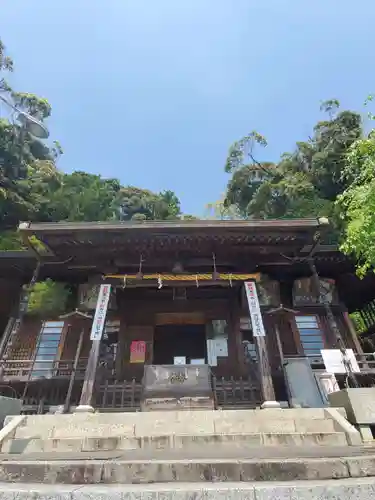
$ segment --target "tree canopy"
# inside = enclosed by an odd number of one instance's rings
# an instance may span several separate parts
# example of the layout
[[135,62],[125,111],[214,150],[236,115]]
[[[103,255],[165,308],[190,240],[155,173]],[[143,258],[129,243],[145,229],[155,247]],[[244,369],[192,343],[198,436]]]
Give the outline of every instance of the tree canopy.
[[278,163],[260,162],[255,160],[254,149],[257,145],[266,146],[267,142],[260,134],[253,132],[231,146],[225,168],[232,176],[227,186],[226,203],[236,205],[243,216],[267,218],[302,217],[325,215],[333,215],[335,198],[347,188],[351,181],[349,177],[343,175],[346,164],[346,155],[352,144],[362,136],[362,123],[360,114],[350,111],[339,111],[339,103],[335,99],[323,103],[321,109],[329,114],[328,119],[318,122],[313,131],[313,135],[306,142],[297,142],[295,151],[283,154]]
[[338,197],[336,204],[340,211],[344,224],[344,236],[341,249],[346,253],[354,255],[358,263],[358,272],[362,276],[370,269],[375,269],[375,145],[375,130],[373,129],[367,136],[356,141],[351,147],[346,157],[347,163],[344,176],[348,183],[347,187]]
[[[0,122],[0,249],[16,249],[21,246],[15,231],[20,220],[39,222],[66,221],[145,220],[170,220],[182,217],[179,199],[173,191],[167,190],[158,193],[132,186],[122,186],[118,179],[108,179],[82,171],[78,171],[68,174],[59,170],[57,166],[59,157],[64,153],[58,141],[48,144],[33,137],[18,123],[16,113],[11,113],[7,110]],[[7,55],[5,45],[0,41],[0,95],[19,110],[24,111],[42,122],[51,115],[52,109],[47,99],[26,92],[17,92],[9,86],[6,79],[7,73],[14,70],[13,60]],[[0,100],[0,110],[4,105]]]
[[[278,163],[262,162],[256,161],[255,150],[257,146],[267,147],[267,140],[257,132],[252,132],[231,146],[225,166],[225,171],[231,174],[227,187],[224,205],[235,206],[242,217],[281,218],[327,216],[332,220],[334,232],[343,252],[355,258],[359,275],[363,276],[370,270],[375,270],[375,128],[365,135],[362,119],[359,113],[348,110],[340,111],[339,102],[334,99],[321,104],[321,110],[327,114],[327,119],[318,122],[314,128],[312,136],[305,142],[297,142],[294,152],[283,154]],[[369,112],[369,116],[373,121],[375,116]]]

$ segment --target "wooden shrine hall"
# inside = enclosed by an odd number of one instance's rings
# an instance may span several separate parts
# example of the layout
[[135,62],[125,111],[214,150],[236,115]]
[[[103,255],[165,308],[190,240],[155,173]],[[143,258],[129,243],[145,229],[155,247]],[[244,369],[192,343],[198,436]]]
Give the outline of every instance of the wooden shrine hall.
[[[0,324],[4,331],[0,347],[1,395],[15,395],[23,399],[24,413],[41,413],[54,410],[71,411],[78,407],[110,411],[138,410],[141,406],[147,367],[169,367],[167,371],[169,383],[184,383],[189,374],[208,373],[213,407],[230,408],[299,403],[303,406],[324,406],[327,401],[327,387],[334,382],[328,377],[321,353],[322,349],[337,349],[340,342],[356,354],[364,381],[373,371],[371,363],[364,355],[348,313],[354,308],[359,295],[369,294],[374,283],[354,278],[353,264],[334,247],[323,243],[330,226],[325,219],[284,220],[73,223],[21,223],[19,229],[28,250],[0,254],[0,291],[7,296],[0,311]],[[29,311],[29,285],[46,281],[63,284],[67,292],[58,303],[58,312]],[[108,301],[102,309],[103,325],[97,337],[92,337],[105,284]],[[337,375],[334,383],[343,384],[346,376]]]

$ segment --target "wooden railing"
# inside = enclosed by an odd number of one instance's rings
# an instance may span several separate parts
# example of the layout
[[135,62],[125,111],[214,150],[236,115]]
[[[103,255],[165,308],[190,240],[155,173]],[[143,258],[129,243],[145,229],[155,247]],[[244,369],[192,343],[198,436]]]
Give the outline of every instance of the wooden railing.
[[[52,367],[50,361],[20,360],[2,360],[0,363],[0,378],[4,381],[24,381],[42,379],[50,379],[54,378],[63,379],[70,379],[74,370],[74,360],[61,360],[53,362]],[[77,366],[73,377],[77,380],[83,380],[87,363],[87,358],[84,359],[80,359]]]
[[[215,405],[218,408],[230,408],[234,407],[253,408],[261,404],[261,400],[260,391],[258,383],[252,378],[218,377],[212,376],[212,386]],[[96,394],[95,407],[100,410],[115,411],[134,411],[139,409],[142,395],[142,384],[134,379],[131,381],[108,381],[98,387]]]
[[[356,353],[355,355],[361,374],[368,374],[375,375],[375,357],[373,353],[368,353],[360,354]],[[322,356],[308,356],[311,365],[313,369],[325,369],[325,367]]]
[[100,410],[121,411],[135,411],[139,409],[140,405],[142,390],[142,384],[134,379],[131,382],[127,381],[107,381],[99,386],[96,392],[95,401],[95,407]]
[[213,376],[212,379],[212,385],[216,408],[230,408],[234,407],[239,408],[254,408],[260,405],[261,401],[261,397],[259,384],[252,377],[246,378],[238,378],[232,377],[226,378],[222,377],[220,378]]

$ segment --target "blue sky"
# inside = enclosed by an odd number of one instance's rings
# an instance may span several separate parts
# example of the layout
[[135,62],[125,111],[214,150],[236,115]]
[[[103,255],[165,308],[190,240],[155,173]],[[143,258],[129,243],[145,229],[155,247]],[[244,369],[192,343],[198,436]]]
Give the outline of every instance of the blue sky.
[[375,72],[373,63],[375,0],[317,0],[310,2],[297,0],[1,0],[0,35],[14,59],[17,68],[11,82],[17,90],[32,92],[48,98],[53,108],[53,114],[48,123],[52,137],[60,140],[65,152],[59,165],[64,171],[83,170],[109,177],[118,177],[122,183],[156,190],[173,189],[180,198],[184,212],[202,215],[206,204],[219,198],[228,180],[223,168],[228,148],[232,142],[254,129],[267,137],[270,146],[259,154],[262,159],[276,160],[282,152],[292,149],[296,141],[306,139],[319,117],[320,100],[338,98],[344,107],[362,110],[362,104],[366,96],[375,89]]

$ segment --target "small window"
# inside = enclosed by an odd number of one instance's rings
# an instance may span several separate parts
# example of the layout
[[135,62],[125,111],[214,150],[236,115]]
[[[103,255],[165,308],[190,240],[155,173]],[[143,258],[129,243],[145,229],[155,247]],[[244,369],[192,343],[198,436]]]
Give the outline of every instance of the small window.
[[64,326],[64,321],[49,321],[43,323],[38,341],[37,350],[35,360],[32,371],[32,378],[51,378],[53,375],[54,364],[58,353],[61,337]]
[[323,333],[319,324],[318,318],[315,316],[309,315],[307,316],[296,316],[295,319],[297,327],[299,333],[302,346],[305,354],[309,356],[317,356],[321,354],[321,349],[324,349],[324,342]]

